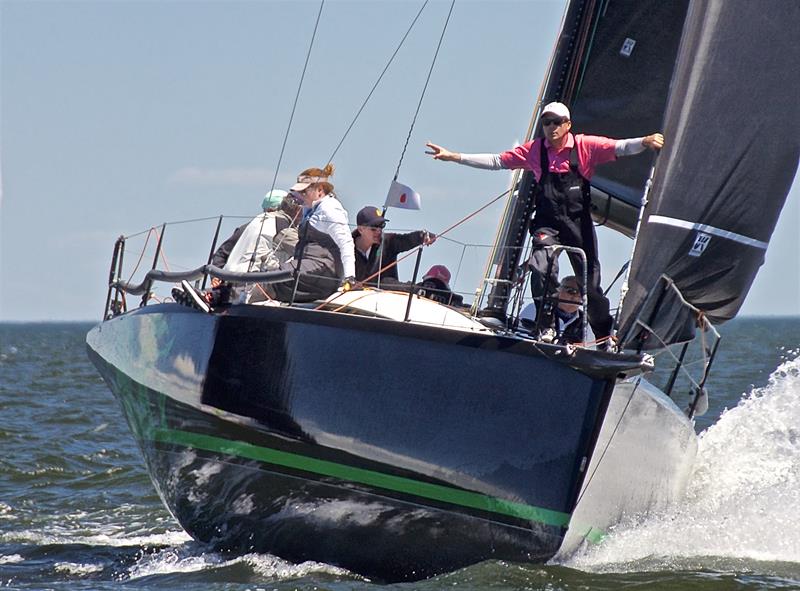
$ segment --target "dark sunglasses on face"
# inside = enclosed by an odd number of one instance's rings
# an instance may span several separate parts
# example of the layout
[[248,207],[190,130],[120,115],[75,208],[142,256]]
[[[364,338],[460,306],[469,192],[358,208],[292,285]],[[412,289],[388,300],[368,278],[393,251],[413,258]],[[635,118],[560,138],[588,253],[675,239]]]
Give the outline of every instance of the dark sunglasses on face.
[[544,127],[555,124],[556,125],[560,125],[566,122],[568,120],[562,117],[554,118],[544,118],[544,116],[541,120],[542,126]]

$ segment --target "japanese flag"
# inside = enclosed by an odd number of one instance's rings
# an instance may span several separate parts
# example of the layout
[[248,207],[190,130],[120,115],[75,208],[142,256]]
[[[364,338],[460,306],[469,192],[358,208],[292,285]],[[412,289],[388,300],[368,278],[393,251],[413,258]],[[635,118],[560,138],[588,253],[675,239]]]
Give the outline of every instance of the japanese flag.
[[384,206],[389,207],[418,210],[421,209],[421,200],[420,195],[408,186],[393,180]]

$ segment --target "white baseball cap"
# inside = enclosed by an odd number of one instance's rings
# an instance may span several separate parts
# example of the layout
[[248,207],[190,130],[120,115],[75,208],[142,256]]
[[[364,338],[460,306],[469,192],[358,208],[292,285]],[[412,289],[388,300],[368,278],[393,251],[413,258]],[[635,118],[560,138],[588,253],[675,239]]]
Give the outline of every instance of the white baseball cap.
[[295,193],[301,192],[313,184],[324,182],[328,182],[329,176],[317,176],[301,175],[297,177],[297,182],[289,190],[290,192]]
[[565,118],[569,120],[570,118],[570,112],[566,105],[560,102],[552,102],[544,106],[542,112],[542,116],[549,113]]

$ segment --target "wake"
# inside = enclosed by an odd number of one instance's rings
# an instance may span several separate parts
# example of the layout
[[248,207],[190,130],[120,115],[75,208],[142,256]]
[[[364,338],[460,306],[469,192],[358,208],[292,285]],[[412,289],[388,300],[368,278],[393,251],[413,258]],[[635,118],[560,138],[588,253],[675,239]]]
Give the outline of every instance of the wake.
[[771,374],[767,385],[744,396],[736,407],[725,411],[717,422],[700,435],[697,459],[685,496],[678,505],[661,514],[616,526],[602,543],[571,557],[564,565],[584,570],[605,571],[714,567],[743,561],[800,563],[800,402],[800,351],[792,351],[783,363]]

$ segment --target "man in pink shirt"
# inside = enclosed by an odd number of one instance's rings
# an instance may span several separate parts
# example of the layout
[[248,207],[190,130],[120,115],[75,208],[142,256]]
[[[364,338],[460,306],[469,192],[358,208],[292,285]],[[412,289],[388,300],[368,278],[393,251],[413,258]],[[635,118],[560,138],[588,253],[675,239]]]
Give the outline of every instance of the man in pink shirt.
[[[550,277],[547,278],[548,261],[547,252],[542,247],[559,244],[583,249],[586,255],[588,284],[587,291],[589,321],[597,340],[610,336],[613,323],[609,310],[609,303],[602,290],[596,236],[591,216],[589,182],[597,166],[623,156],[638,154],[648,148],[658,151],[663,145],[663,135],[656,133],[643,137],[620,140],[599,136],[572,134],[569,109],[563,103],[551,102],[542,109],[541,120],[544,136],[500,154],[465,154],[453,152],[433,143],[427,144],[434,159],[454,162],[483,169],[524,169],[532,172],[537,182],[535,210],[530,229],[534,242],[534,250],[528,265],[534,270],[531,283],[533,297],[538,301],[545,300],[545,316],[540,323],[541,328],[549,328],[552,320],[552,301],[558,285],[558,261],[553,261]],[[571,263],[577,277],[583,278],[582,261],[577,254],[569,253]]]

